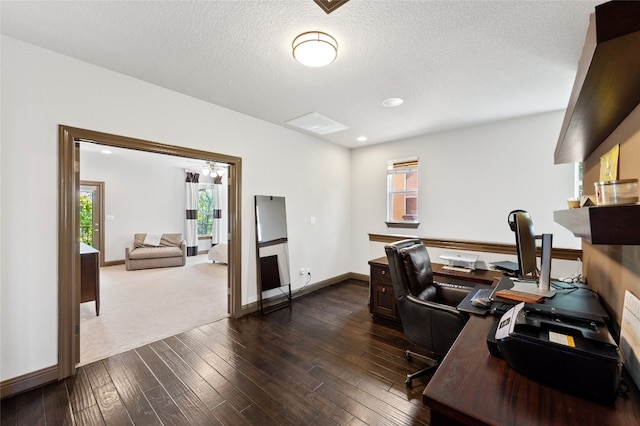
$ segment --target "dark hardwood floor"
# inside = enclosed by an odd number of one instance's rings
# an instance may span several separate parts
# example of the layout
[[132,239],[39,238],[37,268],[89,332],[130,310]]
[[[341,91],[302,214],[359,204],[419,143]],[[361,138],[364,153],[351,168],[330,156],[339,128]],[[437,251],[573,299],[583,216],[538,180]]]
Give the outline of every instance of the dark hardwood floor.
[[429,425],[429,411],[421,403],[421,394],[428,379],[416,379],[412,390],[407,390],[404,383],[406,373],[424,366],[418,361],[406,362],[404,352],[408,345],[401,331],[373,323],[368,312],[368,287],[361,281],[350,280],[295,299],[292,307],[273,312],[265,316],[253,315],[238,320],[226,319],[81,367],[74,377],[2,400],[0,424],[5,425],[96,425],[100,424],[173,425],[277,425],[298,424],[321,425]]

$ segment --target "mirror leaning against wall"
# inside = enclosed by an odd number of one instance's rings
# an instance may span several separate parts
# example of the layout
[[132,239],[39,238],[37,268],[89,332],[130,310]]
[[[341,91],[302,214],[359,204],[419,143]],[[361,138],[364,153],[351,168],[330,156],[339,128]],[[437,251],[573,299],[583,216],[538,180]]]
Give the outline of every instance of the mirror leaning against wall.
[[268,313],[291,305],[291,287],[289,262],[285,197],[255,195],[256,245],[257,276],[260,310],[262,314]]

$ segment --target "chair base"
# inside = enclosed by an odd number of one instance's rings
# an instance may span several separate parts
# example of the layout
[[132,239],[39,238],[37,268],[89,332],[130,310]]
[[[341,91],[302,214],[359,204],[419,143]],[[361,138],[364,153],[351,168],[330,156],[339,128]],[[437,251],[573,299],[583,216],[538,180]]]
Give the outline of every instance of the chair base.
[[439,365],[438,361],[421,354],[407,350],[405,352],[405,358],[409,361],[411,361],[413,356],[415,356],[431,361],[435,361],[434,365],[425,368],[413,373],[407,374],[407,377],[405,381],[405,385],[410,388],[412,385],[413,379],[421,377],[431,373],[436,370]]

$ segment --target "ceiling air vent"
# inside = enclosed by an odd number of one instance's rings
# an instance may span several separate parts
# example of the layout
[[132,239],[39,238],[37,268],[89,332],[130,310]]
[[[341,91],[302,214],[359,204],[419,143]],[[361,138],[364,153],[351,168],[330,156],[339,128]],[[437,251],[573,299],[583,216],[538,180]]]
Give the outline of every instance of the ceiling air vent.
[[321,135],[325,135],[347,129],[349,127],[315,112],[313,112],[288,121],[287,120],[286,124],[306,131]]

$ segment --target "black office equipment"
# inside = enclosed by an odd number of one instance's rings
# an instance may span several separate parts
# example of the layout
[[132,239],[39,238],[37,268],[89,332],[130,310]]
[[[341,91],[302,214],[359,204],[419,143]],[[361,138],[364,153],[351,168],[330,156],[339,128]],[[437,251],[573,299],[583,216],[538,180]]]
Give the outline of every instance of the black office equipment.
[[580,313],[539,304],[520,303],[504,314],[488,334],[487,343],[490,352],[505,359],[509,366],[524,375],[542,383],[572,393],[596,400],[610,402],[617,397],[622,365],[618,347],[608,331],[603,318],[596,314]]
[[509,274],[517,275],[518,271],[518,263],[510,261],[500,261],[496,262],[492,262],[491,265],[492,265],[497,269]]
[[[556,287],[556,295],[552,298],[545,298],[542,305],[558,309],[568,310],[573,312],[597,315],[606,320],[610,317],[604,309],[597,294],[586,285],[578,283],[565,283],[557,281],[551,281],[551,285]],[[500,281],[495,288],[496,292],[503,289],[514,289],[521,280],[517,278],[504,276]],[[495,302],[514,305],[518,303],[517,301],[506,299],[494,295],[491,299]]]

